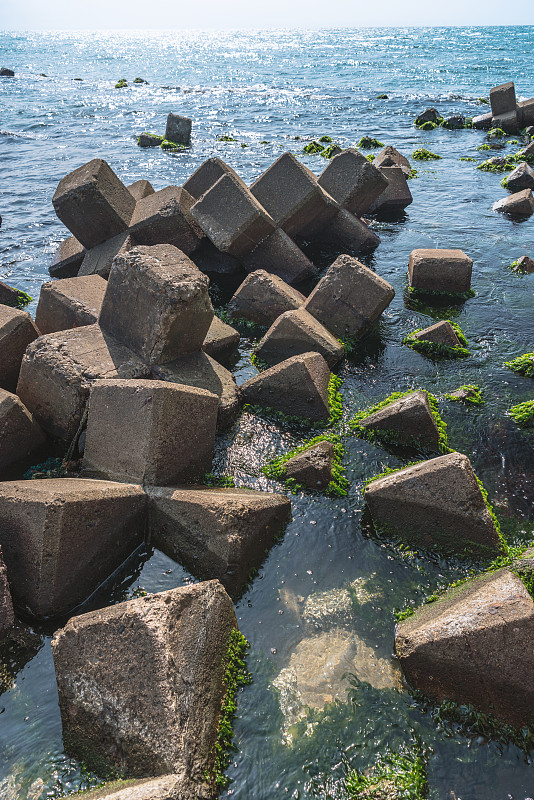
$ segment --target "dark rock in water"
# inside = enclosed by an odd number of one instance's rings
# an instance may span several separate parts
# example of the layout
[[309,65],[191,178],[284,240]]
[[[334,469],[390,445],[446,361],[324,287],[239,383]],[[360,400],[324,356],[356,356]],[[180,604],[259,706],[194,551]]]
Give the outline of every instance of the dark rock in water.
[[27,346],[36,339],[40,334],[29,314],[25,312],[0,304],[0,387],[10,391],[15,391],[21,365]]
[[42,283],[35,319],[41,334],[45,334],[95,324],[98,319],[107,285],[106,281],[98,275],[89,276]]
[[506,181],[506,188],[515,193],[516,192],[526,189],[534,189],[534,171],[527,162],[521,162],[509,175]]
[[49,274],[54,278],[69,278],[77,276],[87,250],[73,235],[61,242],[56,251],[51,265],[49,268]]
[[533,158],[534,156],[534,141],[532,141],[524,148],[520,151],[520,153],[521,157],[528,158]]
[[285,465],[285,479],[292,478],[299,484],[310,489],[321,490],[327,488],[332,479],[332,464],[334,453],[334,445],[330,442],[325,440],[288,460]]
[[517,110],[514,110],[501,115],[494,115],[493,120],[493,126],[501,129],[508,133],[517,133],[519,126],[519,116]]
[[161,145],[164,140],[164,137],[154,134],[145,132],[138,135],[137,142],[138,146],[145,148],[146,147],[157,147]]
[[427,109],[419,115],[415,120],[415,124],[419,126],[427,122],[439,123],[442,118],[441,114],[433,107]]
[[449,129],[463,129],[465,126],[465,117],[462,115],[455,115],[443,120],[442,127]]
[[517,106],[514,83],[510,81],[501,85],[494,87],[490,90],[490,100],[493,117],[499,117],[511,112],[516,112]]
[[520,728],[531,721],[534,702],[534,603],[520,577],[505,568],[494,573],[482,576],[450,590],[433,602],[425,605],[397,626],[395,648],[405,675],[410,684],[438,702],[452,700],[462,704],[471,704],[505,722]]
[[14,625],[14,616],[11,595],[7,578],[7,571],[4,562],[1,547],[0,550],[0,638]]
[[384,93],[382,94],[377,95],[376,99],[389,99],[388,95]]
[[23,460],[34,450],[44,444],[45,438],[39,426],[17,396],[0,388],[0,472],[19,461]]
[[166,126],[165,139],[174,143],[189,146],[191,141],[192,119],[170,112],[168,116]]
[[15,72],[9,68],[3,67],[1,68],[0,69],[0,76],[3,77],[13,77],[15,76]]
[[12,307],[18,307],[20,302],[20,297],[19,290],[4,283],[0,280],[0,305],[6,305]]
[[534,273],[534,259],[533,259],[526,255],[524,255],[518,259],[514,268],[517,272],[518,271],[525,273]]
[[251,273],[237,289],[228,306],[228,312],[233,318],[250,320],[261,326],[269,326],[282,314],[287,311],[299,308],[304,304],[306,298],[300,292],[289,285],[282,278],[260,269]]
[[155,546],[179,563],[185,566],[199,579],[218,578],[232,597],[240,593],[252,569],[259,567],[266,553],[289,520],[291,512],[291,503],[285,495],[238,488],[210,488],[193,486],[180,488],[148,488],[151,538]]
[[297,416],[315,421],[328,421],[330,414],[328,388],[330,377],[330,371],[324,358],[319,353],[308,353],[292,357],[272,367],[261,374],[247,381],[240,387],[243,398],[246,402],[272,408],[286,415]]
[[493,205],[493,210],[501,212],[513,217],[526,218],[534,213],[534,197],[531,189],[524,189],[509,196],[502,199]]
[[467,548],[473,552],[502,551],[502,544],[492,518],[487,508],[469,459],[465,455],[455,452],[408,467],[376,480],[367,485],[364,495],[374,522],[378,529],[407,541],[438,548],[442,551],[462,553]]
[[413,446],[436,452],[439,450],[439,432],[431,411],[426,391],[418,391],[390,403],[382,409],[359,421],[358,424],[365,429],[393,434],[395,443],[400,445]]
[[[230,636],[237,625],[232,603],[219,581],[209,581],[139,598],[70,619],[66,626],[55,634],[52,646],[64,737],[69,751],[100,772],[116,770],[131,777],[178,774],[189,783],[189,790],[180,796],[186,800],[208,795],[204,777],[213,767],[221,706],[227,689],[224,679]],[[142,791],[137,797],[147,797]]]

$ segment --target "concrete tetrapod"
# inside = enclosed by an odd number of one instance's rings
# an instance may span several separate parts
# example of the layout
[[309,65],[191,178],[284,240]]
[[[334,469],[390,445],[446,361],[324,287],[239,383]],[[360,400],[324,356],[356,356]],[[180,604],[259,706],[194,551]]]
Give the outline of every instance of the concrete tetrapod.
[[250,320],[260,326],[269,326],[282,314],[287,311],[299,308],[304,304],[306,297],[287,283],[283,279],[264,270],[260,269],[251,273],[238,288],[228,304],[228,312],[233,318]]
[[37,327],[43,335],[59,331],[91,325],[97,322],[107,285],[103,277],[96,274],[87,276],[42,283],[35,319]]
[[17,395],[0,389],[0,473],[9,466],[24,459],[34,450],[44,444],[45,438],[40,427],[34,420]]
[[319,352],[332,370],[342,359],[344,355],[343,345],[316,319],[303,308],[294,310],[287,311],[276,320],[256,347],[256,355],[262,361],[270,365],[278,363],[292,356],[309,352]]
[[150,595],[72,618],[53,638],[52,645],[65,747],[102,776],[115,770],[129,777],[141,777],[178,774],[191,785],[185,797],[212,796],[205,784],[205,773],[213,768],[219,717],[226,690],[224,679],[230,637],[237,624],[231,600],[218,581],[210,581]]
[[423,391],[416,391],[402,398],[393,401],[383,408],[358,421],[357,424],[366,430],[378,432],[378,440],[383,432],[394,444],[416,447],[437,452],[439,448],[439,441],[440,435],[430,407],[427,393]]
[[466,455],[454,452],[449,454],[437,457],[400,470],[370,482],[366,487],[364,496],[376,528],[407,541],[448,552],[486,553],[490,551],[502,551],[503,546],[493,519],[488,509],[470,462]]
[[9,391],[15,391],[21,365],[27,346],[36,339],[40,334],[29,314],[25,312],[0,304],[0,387]]

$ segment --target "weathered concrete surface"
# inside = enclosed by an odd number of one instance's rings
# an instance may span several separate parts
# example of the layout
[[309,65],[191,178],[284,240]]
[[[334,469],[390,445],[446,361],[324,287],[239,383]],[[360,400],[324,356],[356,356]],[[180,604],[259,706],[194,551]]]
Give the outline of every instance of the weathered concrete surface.
[[98,274],[42,283],[35,319],[36,326],[43,335],[63,330],[91,325],[96,323],[99,315],[107,285],[106,281]]
[[145,197],[137,202],[131,219],[129,231],[138,243],[146,245],[170,244],[178,248],[187,255],[191,254],[198,246],[202,237],[202,232],[193,220],[190,213],[194,200],[183,188],[175,186],[169,186]]
[[114,257],[119,254],[126,254],[136,243],[131,235],[127,231],[123,233],[85,252],[84,258],[78,272],[78,277],[92,275],[98,275],[103,278],[108,279]]
[[506,187],[513,193],[526,189],[534,189],[534,170],[529,166],[527,162],[522,162],[508,175]]
[[211,157],[201,164],[198,168],[182,186],[196,201],[207,191],[225,174],[229,174],[234,176],[239,180],[236,172],[221,159],[217,157]]
[[228,358],[237,348],[241,337],[238,331],[223,321],[219,317],[214,316],[203,343],[202,350],[208,355],[216,360]]
[[200,350],[213,318],[213,310],[208,292],[209,281],[182,251],[170,245],[158,245],[153,247],[141,246],[132,248],[128,253],[115,257],[99,319],[100,326],[138,354],[148,364],[160,364]]
[[310,352],[319,352],[332,370],[344,358],[344,346],[316,319],[302,307],[301,308],[285,312],[277,318],[257,346],[256,354],[259,359],[271,366],[292,356]]
[[207,274],[226,275],[235,275],[244,271],[240,260],[229,254],[221,251],[205,236],[199,246],[191,256],[192,260],[201,271]]
[[387,187],[387,180],[381,172],[372,164],[356,148],[348,148],[329,161],[318,180],[319,185],[335,200],[354,215],[359,216],[367,212]]
[[332,464],[334,453],[334,446],[330,441],[324,440],[287,461],[285,465],[285,479],[292,478],[299,484],[310,489],[320,490],[326,488],[332,479]]
[[386,308],[394,297],[394,290],[391,285],[354,258],[347,255],[341,255],[334,262],[306,300],[304,308],[317,319],[333,334],[338,337],[350,337],[358,340]]
[[134,212],[135,200],[128,190],[105,161],[101,159],[94,159],[66,175],[60,182],[52,199],[56,214],[83,246],[89,249],[109,239],[127,229]]
[[0,473],[9,466],[24,459],[34,450],[43,444],[45,440],[43,432],[18,397],[0,388]]
[[136,201],[140,200],[149,195],[154,193],[154,189],[151,183],[147,180],[141,179],[127,186],[128,191],[130,192]]
[[66,749],[92,767],[108,765],[134,777],[166,775],[173,772],[185,776],[199,793],[206,771],[212,767],[219,715],[225,693],[224,672],[229,636],[237,624],[232,603],[219,581],[210,581],[143,597],[73,618],[54,637],[52,646]]
[[356,255],[376,248],[380,244],[380,239],[376,233],[370,229],[368,225],[346,209],[340,209],[336,215],[326,224],[314,232],[313,241],[341,249]]
[[358,424],[367,429],[394,434],[396,444],[413,446],[437,452],[439,444],[439,432],[431,412],[427,393],[423,391],[416,391],[402,398],[392,402],[382,409],[361,420]]
[[380,168],[381,173],[388,183],[386,188],[369,210],[371,212],[379,212],[383,214],[397,214],[401,212],[414,201],[407,181],[405,172],[403,167],[399,166],[385,166]]
[[287,415],[293,415],[316,421],[327,421],[330,414],[328,398],[328,385],[330,377],[330,371],[324,358],[319,353],[306,353],[301,355],[294,356],[272,367],[261,374],[243,383],[240,389],[245,402],[273,408]]
[[78,800],[198,800],[198,794],[190,784],[186,777],[182,775],[167,775],[156,778],[121,780],[106,784],[97,789],[75,794]]
[[12,287],[5,283],[0,280],[0,305],[6,305],[12,307],[17,307],[19,303],[19,291],[14,287]]
[[263,326],[269,326],[284,312],[299,308],[305,303],[305,296],[290,286],[279,277],[260,269],[250,274],[239,287],[230,301],[228,307],[228,312],[232,317],[246,319]]
[[513,217],[528,217],[534,213],[534,197],[531,189],[525,189],[510,195],[502,199],[493,205],[493,210],[507,214]]
[[219,401],[215,395],[204,390],[155,380],[105,380],[95,382],[91,388],[83,467],[83,474],[87,476],[127,482],[154,485],[166,485],[178,482],[190,483],[201,479],[203,475],[211,470]]
[[165,139],[174,143],[189,146],[191,141],[191,136],[192,120],[188,118],[172,112],[168,114],[165,135]]
[[67,478],[11,481],[0,483],[0,539],[15,605],[39,619],[66,614],[86,599],[133,551],[144,539],[146,497],[141,487],[113,482]]
[[461,293],[467,291],[471,288],[471,281],[473,260],[460,250],[423,248],[414,250],[410,253],[408,271],[411,286],[422,290]]
[[52,263],[49,268],[49,274],[54,278],[68,278],[76,276],[81,265],[87,249],[73,236],[71,236],[60,243],[54,255]]
[[518,131],[519,125],[519,118],[518,109],[493,117],[493,126],[501,129],[508,133],[513,133]]
[[493,117],[492,113],[487,113],[473,117],[472,121],[474,129],[484,129],[489,130],[492,126],[493,121]]
[[[518,103],[518,113],[520,125],[530,127],[534,125],[534,97]],[[533,131],[527,131],[527,133],[532,136]]]
[[275,230],[275,223],[244,183],[237,175],[226,172],[218,181],[195,202],[191,209],[191,215],[217,248],[238,258],[242,258],[247,255],[261,242]]
[[508,82],[501,85],[494,87],[490,90],[490,102],[493,117],[498,117],[510,112],[516,111],[517,106],[514,82]]
[[318,182],[316,176],[291,153],[285,152],[250,186],[250,191],[270,215],[277,226],[281,228],[291,237],[301,234],[312,226],[321,226],[336,215],[337,211],[336,205]]
[[412,334],[412,338],[419,340],[429,341],[436,344],[440,344],[452,347],[460,347],[461,343],[454,329],[449,321],[443,320],[422,330]]
[[219,429],[224,428],[233,423],[239,412],[239,392],[233,374],[218,362],[203,352],[187,355],[166,364],[153,367],[152,373],[157,379],[162,380],[206,390],[216,395],[219,401],[219,408],[217,418],[217,425]]
[[21,363],[28,345],[37,338],[40,334],[29,314],[25,312],[0,304],[0,387],[13,392],[17,384]]
[[1,546],[0,549],[0,638],[14,625],[14,616],[13,607],[10,590],[7,577],[7,571],[5,566]]
[[521,579],[506,568],[468,582],[447,592],[442,598],[417,610],[414,615],[399,623],[396,632],[396,651],[408,682],[439,702],[446,699],[472,704],[510,724],[521,727],[531,721],[534,704],[534,603]]
[[149,497],[149,518],[151,541],[167,555],[186,567],[195,577],[203,579],[218,578],[231,596],[238,596],[252,569],[259,567],[267,552],[291,517],[291,503],[285,495],[234,488],[172,488],[152,487],[147,490]]
[[486,506],[469,459],[465,455],[455,452],[419,463],[371,482],[365,489],[365,498],[375,524],[378,528],[400,536],[404,540],[411,541],[450,552],[460,552],[466,549],[478,552],[488,550],[502,551],[502,546],[492,518]]
[[77,431],[89,393],[90,386],[96,379],[117,378],[141,378],[149,375],[150,369],[131,351],[100,329],[97,324],[78,329],[73,329],[43,336],[30,345],[23,360],[16,392],[40,425],[54,437],[69,441]]
[[374,168],[396,166],[402,168],[406,175],[410,173],[412,167],[410,161],[395,148],[389,145],[383,148],[373,161]]
[[247,271],[252,272],[262,269],[281,278],[288,283],[298,283],[303,280],[317,275],[317,268],[295,243],[281,228],[277,228],[274,232],[265,239],[247,255],[243,258],[242,265]]

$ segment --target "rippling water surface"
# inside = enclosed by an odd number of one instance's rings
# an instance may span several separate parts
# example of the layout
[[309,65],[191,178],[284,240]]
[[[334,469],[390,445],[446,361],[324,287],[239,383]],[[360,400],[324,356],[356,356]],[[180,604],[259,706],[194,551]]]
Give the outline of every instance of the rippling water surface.
[[[219,155],[251,182],[285,149],[301,155],[303,139],[328,134],[345,147],[370,134],[408,154],[422,145],[443,156],[442,160],[417,165],[419,176],[410,182],[414,200],[401,221],[374,223],[383,242],[366,263],[394,285],[396,296],[376,329],[366,338],[341,368],[346,417],[397,390],[424,387],[437,394],[452,446],[469,455],[511,540],[531,541],[534,466],[533,433],[519,430],[504,413],[512,404],[534,397],[533,382],[505,370],[503,361],[534,348],[533,277],[514,274],[507,266],[525,252],[534,257],[534,222],[511,222],[490,209],[504,193],[498,175],[479,172],[462,155],[481,160],[489,154],[476,150],[486,137],[479,131],[416,131],[412,118],[430,104],[443,113],[483,114],[490,86],[512,79],[521,100],[534,95],[532,64],[534,27],[514,28],[402,29],[254,32],[17,33],[0,35],[0,63],[16,70],[17,78],[0,80],[0,278],[37,297],[53,253],[65,232],[50,203],[60,177],[95,156],[104,157],[126,183],[147,177],[157,189],[182,182],[210,155]],[[335,786],[348,763],[366,769],[379,754],[419,735],[431,750],[429,765],[430,798],[448,800],[451,790],[464,800],[520,800],[534,795],[534,768],[517,748],[462,734],[435,722],[401,685],[393,651],[395,608],[407,606],[466,572],[466,565],[402,553],[364,533],[361,490],[365,479],[401,459],[354,438],[347,443],[346,465],[352,488],[343,500],[299,494],[293,498],[293,520],[237,606],[240,627],[251,643],[249,662],[255,681],[241,696],[229,795],[244,800],[340,796]],[[82,769],[64,754],[50,647],[51,629],[25,630],[1,652],[3,692],[0,696],[0,795],[23,799],[42,788],[51,797],[88,783]],[[475,298],[452,310],[409,306],[405,297],[408,255],[416,247],[460,247],[473,258]],[[265,460],[302,442],[307,436],[246,414],[219,443],[216,466],[246,485],[277,489],[258,472]],[[469,340],[472,356],[461,362],[432,362],[399,344],[407,332],[453,313]],[[184,570],[156,551],[139,552],[105,596],[105,603],[130,597],[138,586],[157,592],[192,580]],[[176,156],[136,147],[135,136],[143,130],[162,132],[170,110],[193,117],[194,146]],[[466,382],[483,386],[486,404],[472,409],[445,401],[443,394]],[[250,342],[245,339],[233,366],[240,382],[256,372],[250,363]],[[114,90],[118,78],[145,78],[149,84]],[[325,165],[320,156],[301,157],[317,174]],[[222,134],[234,136],[236,143],[217,143]],[[520,147],[507,138],[504,149],[511,153]],[[301,697],[293,692],[296,675]]]

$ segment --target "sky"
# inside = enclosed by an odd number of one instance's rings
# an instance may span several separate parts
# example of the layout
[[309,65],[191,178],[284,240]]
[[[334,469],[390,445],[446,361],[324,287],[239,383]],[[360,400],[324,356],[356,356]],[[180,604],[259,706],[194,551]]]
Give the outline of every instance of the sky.
[[197,28],[204,29],[237,28],[328,28],[369,26],[373,27],[431,25],[534,25],[534,0],[515,0],[509,5],[501,0],[448,0],[444,2],[429,0],[383,0],[373,2],[357,0],[188,0],[92,0],[81,2],[70,0],[0,0],[0,30],[159,29]]

